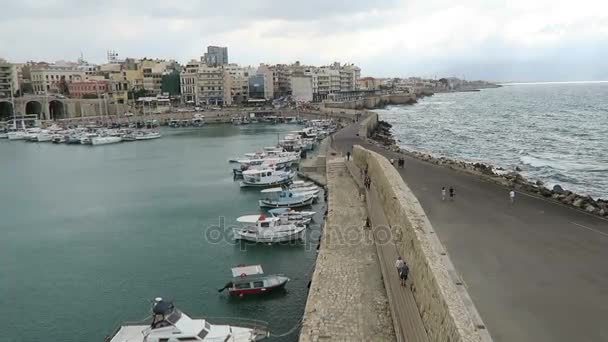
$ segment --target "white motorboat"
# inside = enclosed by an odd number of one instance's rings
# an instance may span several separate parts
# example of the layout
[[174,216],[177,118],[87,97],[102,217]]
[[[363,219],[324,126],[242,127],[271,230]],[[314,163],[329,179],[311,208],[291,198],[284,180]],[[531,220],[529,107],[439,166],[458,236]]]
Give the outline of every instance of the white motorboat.
[[135,140],[148,140],[155,139],[163,137],[162,136],[160,132],[152,131],[138,131],[135,135]]
[[12,131],[7,133],[7,136],[8,140],[24,140],[26,136],[26,131],[20,130],[18,131]]
[[63,143],[67,142],[68,136],[64,134],[54,134],[52,137],[52,143],[57,144]]
[[265,208],[293,208],[307,206],[311,205],[317,197],[314,192],[296,192],[286,191],[280,188],[275,188],[268,191],[264,192],[265,198],[260,199],[259,202],[260,207]]
[[294,177],[296,176],[296,172],[292,170],[280,170],[268,168],[267,169],[257,170],[248,170],[242,172],[243,178],[242,182],[240,183],[241,187],[270,187],[285,184],[291,182]]
[[3,131],[1,132],[0,133],[0,139],[8,139],[8,132]]
[[114,333],[106,338],[104,342],[162,342],[185,341],[210,341],[243,342],[261,341],[270,335],[267,324],[252,320],[234,319],[235,325],[217,322],[212,324],[213,319],[197,318],[192,318],[174,307],[173,303],[166,301],[161,298],[156,298],[152,308],[152,316],[151,320],[138,323],[128,323],[119,327]]
[[91,145],[97,146],[98,145],[104,145],[118,143],[122,141],[122,137],[118,136],[98,136],[91,138]]
[[320,188],[316,186],[304,187],[291,188],[291,185],[288,186],[278,187],[261,190],[261,193],[264,194],[268,193],[286,191],[284,192],[290,193],[294,195],[300,195],[311,194],[316,197],[317,197],[320,192]]
[[235,239],[261,243],[274,243],[301,240],[304,235],[306,227],[303,225],[298,225],[289,222],[286,218],[272,217],[267,217],[263,215],[248,215],[237,218],[237,222],[249,224],[243,228],[235,230]]
[[48,142],[52,141],[54,133],[50,131],[44,130],[43,130],[36,136],[36,140],[34,141],[41,142]]

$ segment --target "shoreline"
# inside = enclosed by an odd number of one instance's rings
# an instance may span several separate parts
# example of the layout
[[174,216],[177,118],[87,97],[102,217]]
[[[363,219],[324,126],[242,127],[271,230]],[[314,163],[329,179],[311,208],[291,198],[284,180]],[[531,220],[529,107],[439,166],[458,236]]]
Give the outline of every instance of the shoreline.
[[471,162],[443,157],[436,157],[431,154],[399,147],[391,131],[392,125],[384,121],[379,121],[375,129],[371,134],[368,141],[391,151],[400,153],[416,159],[480,177],[484,180],[500,184],[504,186],[558,203],[604,218],[608,218],[608,199],[600,198],[595,199],[588,195],[582,195],[568,190],[557,184],[550,189],[546,187],[542,181],[538,180],[534,181],[527,179],[520,174],[521,169],[517,168],[510,170],[487,163]]

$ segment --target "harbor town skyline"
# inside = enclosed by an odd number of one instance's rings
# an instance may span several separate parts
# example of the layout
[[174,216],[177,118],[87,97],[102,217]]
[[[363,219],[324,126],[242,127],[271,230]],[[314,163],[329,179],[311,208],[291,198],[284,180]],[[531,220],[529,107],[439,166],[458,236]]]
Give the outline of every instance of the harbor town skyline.
[[[503,82],[608,80],[607,62],[600,57],[607,54],[608,20],[605,2],[585,0],[576,4],[564,1],[535,1],[533,5],[523,1],[512,1],[507,4],[490,4],[472,0],[456,5],[445,1],[411,2],[386,0],[370,3],[356,0],[345,6],[315,0],[307,6],[268,0],[252,4],[240,1],[218,3],[183,1],[168,3],[158,1],[102,2],[80,2],[64,0],[51,3],[36,1],[4,3],[0,21],[7,33],[0,38],[0,46],[4,59],[15,62],[34,60],[56,61],[83,54],[92,63],[102,63],[109,49],[117,50],[124,56],[174,59],[183,64],[200,54],[205,44],[214,44],[230,47],[232,61],[242,65],[290,63],[297,60],[314,65],[325,65],[337,60],[357,64],[371,77],[452,76]],[[23,27],[45,27],[45,30],[23,30]],[[91,25],[80,25],[84,20]]]

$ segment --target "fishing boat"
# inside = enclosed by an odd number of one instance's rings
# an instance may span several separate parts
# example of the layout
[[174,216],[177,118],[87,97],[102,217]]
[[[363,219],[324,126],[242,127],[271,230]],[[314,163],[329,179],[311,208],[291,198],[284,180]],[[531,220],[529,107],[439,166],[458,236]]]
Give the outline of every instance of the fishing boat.
[[288,220],[276,217],[267,217],[263,215],[248,215],[237,218],[237,222],[246,223],[245,227],[235,230],[235,239],[263,243],[274,243],[300,240],[303,238],[306,227],[303,225],[298,225],[288,222]]
[[227,322],[220,323],[219,320],[200,318],[192,318],[175,307],[173,303],[160,298],[156,298],[152,307],[152,315],[150,319],[135,323],[127,323],[121,326],[111,335],[105,338],[105,342],[158,342],[181,341],[210,341],[243,342],[261,341],[270,335],[267,323],[253,320],[233,319],[234,325]]
[[293,192],[279,188],[274,188],[265,190],[262,192],[266,197],[259,200],[259,206],[263,208],[294,208],[308,206],[312,204],[315,200],[316,196],[313,192]]
[[168,126],[172,128],[176,128],[180,127],[180,121],[175,119],[171,119],[169,122]]
[[241,187],[268,187],[285,184],[291,182],[294,177],[296,176],[296,172],[292,170],[281,170],[269,168],[258,170],[248,170],[242,172],[243,179],[240,184]]
[[283,289],[286,284],[290,279],[283,275],[264,275],[261,265],[239,265],[239,266],[231,268],[232,276],[232,280],[227,283],[223,288],[218,290],[219,293],[226,289],[228,290],[229,294],[239,296],[269,293],[278,290]]
[[52,143],[56,144],[65,143],[67,140],[67,135],[61,134],[54,134],[51,139]]
[[276,209],[272,209],[268,210],[269,213],[275,216],[277,216],[283,213],[287,213],[300,215],[305,218],[311,218],[317,213],[313,211],[306,211],[296,210],[289,208],[274,208]]
[[[290,208],[276,208],[269,211],[272,216],[282,218],[286,218],[288,221],[297,224],[309,225],[312,220],[312,216],[304,215],[302,213]],[[281,211],[276,211],[272,212],[272,210],[283,210]]]

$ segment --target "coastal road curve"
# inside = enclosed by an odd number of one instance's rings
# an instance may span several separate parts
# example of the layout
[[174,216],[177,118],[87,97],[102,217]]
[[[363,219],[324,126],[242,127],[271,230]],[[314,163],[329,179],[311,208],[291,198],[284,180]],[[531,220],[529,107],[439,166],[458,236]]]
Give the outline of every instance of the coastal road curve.
[[[535,342],[608,341],[608,231],[608,221],[550,201],[519,193],[513,205],[509,203],[508,188],[484,181],[478,177],[415,159],[406,156],[406,168],[399,172],[418,198],[429,219],[466,285],[469,293],[495,342]],[[335,134],[333,146],[343,153],[350,151],[355,143],[392,158],[399,156],[367,142],[356,135],[360,126],[356,122]],[[441,186],[455,188],[456,197],[454,201],[441,201]]]

